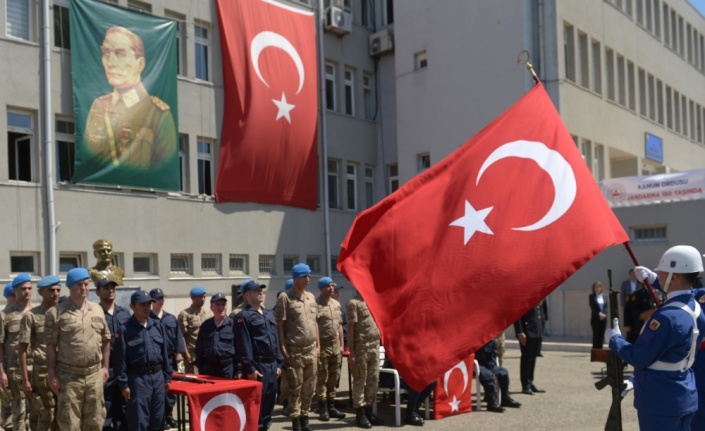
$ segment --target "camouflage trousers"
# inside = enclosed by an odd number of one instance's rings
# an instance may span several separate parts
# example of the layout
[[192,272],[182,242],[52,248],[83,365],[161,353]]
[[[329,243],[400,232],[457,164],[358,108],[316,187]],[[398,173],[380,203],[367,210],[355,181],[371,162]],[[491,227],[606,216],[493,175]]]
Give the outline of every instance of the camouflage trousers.
[[106,417],[103,388],[103,375],[100,366],[93,372],[89,367],[90,374],[84,375],[63,371],[60,364],[57,374],[60,384],[60,388],[57,405],[57,423],[60,431],[101,431]]
[[10,395],[12,406],[12,413],[13,431],[28,431],[28,418],[27,399],[23,390],[22,376],[19,368],[15,367],[10,367],[7,373],[10,391]]
[[316,393],[318,400],[334,399],[336,395],[336,389],[340,374],[341,358],[340,346],[336,345],[323,349],[318,360],[318,371]]
[[56,422],[56,397],[49,387],[47,381],[47,375],[46,370],[37,371],[33,370],[31,377],[32,389],[32,396],[30,400],[31,407],[30,410],[30,423],[37,423],[31,426],[33,430],[42,431],[54,431],[58,430],[58,426]]
[[355,348],[356,361],[352,371],[353,382],[352,383],[352,393],[353,407],[357,408],[373,404],[376,398],[378,387],[379,370],[380,366],[379,346],[379,342],[370,342]]
[[285,378],[287,379],[288,393],[288,405],[291,418],[295,418],[309,415],[312,397],[313,397],[317,378],[317,363],[316,346],[314,345],[304,348],[300,348],[285,346],[290,357],[290,362],[289,367],[285,372]]

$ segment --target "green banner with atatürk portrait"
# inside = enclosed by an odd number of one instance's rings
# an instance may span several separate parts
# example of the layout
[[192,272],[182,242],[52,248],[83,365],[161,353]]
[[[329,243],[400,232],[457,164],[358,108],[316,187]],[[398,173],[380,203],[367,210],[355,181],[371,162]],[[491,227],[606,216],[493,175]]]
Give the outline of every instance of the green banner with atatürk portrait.
[[177,99],[177,55],[176,22],[92,0],[70,0],[70,30],[76,140],[76,150],[73,182],[111,185],[146,189],[179,190],[180,174],[178,154]]

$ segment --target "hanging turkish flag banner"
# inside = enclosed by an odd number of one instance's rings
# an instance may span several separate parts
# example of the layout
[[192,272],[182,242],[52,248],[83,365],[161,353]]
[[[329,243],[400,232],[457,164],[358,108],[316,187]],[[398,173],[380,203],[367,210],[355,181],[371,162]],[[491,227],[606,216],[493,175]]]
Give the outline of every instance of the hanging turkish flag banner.
[[456,365],[444,373],[443,377],[439,379],[434,394],[434,419],[438,419],[472,411],[472,388],[474,364],[474,354],[471,354],[469,357],[461,361]]
[[240,201],[287,205],[315,210],[317,205],[317,71],[315,31],[313,13],[271,0],[218,0],[217,4],[220,21],[224,87],[224,112],[215,196],[217,202]]
[[471,354],[519,318],[590,259],[609,246],[627,241],[628,237],[604,199],[586,164],[542,85],[537,85],[473,138],[436,165],[413,179],[373,207],[358,215],[342,245],[337,266],[364,297],[380,329],[385,348],[391,360],[410,386],[418,390]]

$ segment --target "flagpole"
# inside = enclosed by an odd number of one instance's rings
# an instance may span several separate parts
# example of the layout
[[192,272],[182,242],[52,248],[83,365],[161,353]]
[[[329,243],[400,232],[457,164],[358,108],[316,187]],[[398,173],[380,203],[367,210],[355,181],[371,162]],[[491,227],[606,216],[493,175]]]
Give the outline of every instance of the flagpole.
[[530,53],[526,50],[522,50],[519,54],[517,61],[517,64],[525,64],[527,68],[531,74],[536,84],[540,84],[540,80],[537,75],[533,68],[532,64],[529,62],[530,58]]
[[[647,291],[651,297],[655,304],[658,309],[661,305],[661,301],[657,297],[651,284],[646,278],[644,282],[647,288]],[[634,253],[631,247],[629,241],[623,243],[635,266],[640,266],[639,262]]]
[[327,268],[326,274],[331,275],[333,268],[330,268],[331,253],[330,240],[330,217],[328,197],[329,196],[328,181],[328,166],[327,161],[328,157],[327,138],[326,110],[325,101],[325,82],[324,78],[325,74],[324,40],[323,35],[323,0],[318,1],[316,20],[316,25],[318,48],[318,70],[320,125],[321,146],[322,150],[323,178],[322,180],[323,184],[322,191],[323,195],[321,201],[324,212],[324,235],[325,257],[325,265],[321,268]]
[[46,257],[47,265],[45,273],[50,274],[57,274],[56,241],[56,223],[54,199],[53,153],[51,93],[51,61],[49,5],[49,0],[42,0],[42,57],[43,67],[41,72],[43,84],[42,93],[43,102],[41,108],[42,127],[44,136],[44,179],[43,183],[45,188],[47,217],[45,227],[48,240]]

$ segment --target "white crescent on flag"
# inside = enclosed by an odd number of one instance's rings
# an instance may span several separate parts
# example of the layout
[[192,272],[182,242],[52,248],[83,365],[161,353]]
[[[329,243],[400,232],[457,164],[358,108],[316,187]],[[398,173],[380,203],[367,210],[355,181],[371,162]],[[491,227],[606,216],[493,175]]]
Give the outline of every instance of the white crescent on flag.
[[206,424],[209,414],[218,407],[232,407],[238,415],[240,420],[240,424],[239,431],[243,431],[246,423],[246,413],[244,405],[239,397],[232,393],[224,393],[214,397],[203,406],[200,417],[200,425],[201,431],[206,431]]

